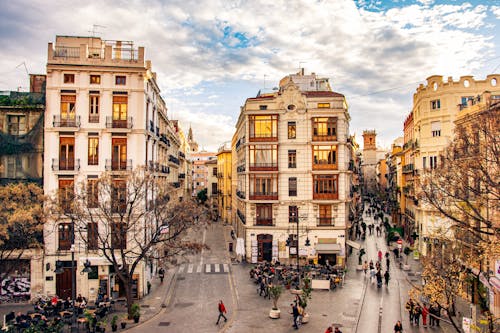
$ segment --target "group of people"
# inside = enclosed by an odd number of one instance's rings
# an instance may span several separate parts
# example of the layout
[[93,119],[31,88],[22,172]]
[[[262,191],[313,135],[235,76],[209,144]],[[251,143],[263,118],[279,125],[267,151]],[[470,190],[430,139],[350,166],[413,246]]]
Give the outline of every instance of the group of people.
[[429,315],[429,326],[439,326],[440,308],[436,305],[429,306],[425,304],[422,306],[410,298],[405,305],[405,309],[408,311],[410,324],[418,326],[420,325],[420,317],[422,317],[422,322],[424,326],[427,326],[427,318]]
[[369,269],[370,281],[373,285],[377,281],[377,287],[381,289],[383,280],[384,278],[386,287],[389,285],[390,275],[389,271],[390,263],[389,254],[387,253],[385,254],[386,258],[386,270],[384,274],[382,274],[382,263],[381,265],[382,257],[382,253],[383,252],[379,251],[378,260],[374,264],[372,259],[369,263],[366,261],[364,262],[362,267],[365,275],[366,275]]

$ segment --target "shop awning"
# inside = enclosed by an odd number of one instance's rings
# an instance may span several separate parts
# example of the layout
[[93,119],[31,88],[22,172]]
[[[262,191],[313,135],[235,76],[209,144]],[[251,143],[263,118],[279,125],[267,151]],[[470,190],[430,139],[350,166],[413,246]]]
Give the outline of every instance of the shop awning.
[[341,245],[339,244],[316,244],[315,249],[317,253],[330,254],[339,254],[341,250]]
[[346,245],[348,245],[355,249],[359,250],[361,248],[361,244],[358,243],[350,240],[346,240]]

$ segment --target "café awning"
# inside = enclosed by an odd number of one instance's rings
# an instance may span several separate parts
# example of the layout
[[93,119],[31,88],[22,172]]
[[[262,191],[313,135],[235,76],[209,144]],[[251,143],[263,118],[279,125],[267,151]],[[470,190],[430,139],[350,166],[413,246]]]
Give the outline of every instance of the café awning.
[[341,245],[339,244],[328,244],[322,243],[324,244],[316,244],[315,249],[317,253],[328,254],[339,254],[341,251]]
[[358,243],[350,240],[346,240],[345,243],[355,249],[359,250],[361,248],[361,244]]

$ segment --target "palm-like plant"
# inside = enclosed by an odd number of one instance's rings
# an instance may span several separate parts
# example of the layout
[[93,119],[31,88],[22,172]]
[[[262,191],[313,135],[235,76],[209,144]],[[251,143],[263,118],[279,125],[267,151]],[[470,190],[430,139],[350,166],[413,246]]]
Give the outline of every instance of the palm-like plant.
[[269,290],[270,296],[272,300],[273,304],[273,310],[278,310],[278,306],[277,304],[280,297],[282,293],[283,289],[284,288],[280,285],[274,285],[269,288]]

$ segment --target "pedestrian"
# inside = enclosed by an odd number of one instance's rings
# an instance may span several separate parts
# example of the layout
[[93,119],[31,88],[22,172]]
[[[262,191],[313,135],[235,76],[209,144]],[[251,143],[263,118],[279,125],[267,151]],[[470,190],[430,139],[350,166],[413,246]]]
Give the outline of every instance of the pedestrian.
[[422,308],[422,316],[423,326],[426,327],[427,325],[427,316],[429,312],[429,308],[424,303],[424,306]]
[[290,306],[292,307],[293,323],[293,327],[296,329],[298,329],[297,321],[299,316],[299,311],[297,305],[293,303],[291,303]]
[[377,284],[377,288],[381,288],[382,286],[382,275],[380,270],[378,270],[376,274]]
[[363,270],[365,275],[366,275],[368,267],[367,261],[365,261],[363,265]]
[[403,331],[403,327],[402,326],[401,321],[399,321],[395,324],[394,329],[394,333],[401,333]]
[[378,261],[380,262],[382,259],[382,252],[380,249],[378,252]]
[[421,308],[417,303],[414,307],[414,314],[413,316],[415,325],[419,326],[419,322],[420,316],[422,312]]
[[385,284],[387,288],[388,286],[388,284],[390,279],[390,275],[388,270],[386,270],[386,272],[384,274]]
[[325,333],[332,333],[333,331],[332,327],[330,326],[326,329]]
[[374,268],[371,268],[370,271],[370,280],[371,284],[373,284],[375,280],[375,275],[376,273]]
[[160,279],[161,283],[163,283],[165,272],[163,268],[161,267],[158,272],[159,274]]
[[412,325],[413,322],[413,314],[414,304],[412,299],[410,298],[405,305],[405,309],[409,312],[409,320]]
[[334,333],[342,333],[338,327],[335,327],[335,329]]
[[390,261],[389,257],[386,257],[386,269],[389,270],[390,265]]
[[429,314],[429,326],[433,327],[435,324],[435,317],[434,317],[435,315],[433,306],[430,306],[428,310]]
[[217,325],[219,324],[219,320],[222,318],[220,317],[224,318],[225,322],[227,322],[227,318],[225,317],[224,313],[227,313],[226,309],[222,300],[221,299],[218,305],[218,307],[219,315],[216,324]]

